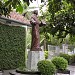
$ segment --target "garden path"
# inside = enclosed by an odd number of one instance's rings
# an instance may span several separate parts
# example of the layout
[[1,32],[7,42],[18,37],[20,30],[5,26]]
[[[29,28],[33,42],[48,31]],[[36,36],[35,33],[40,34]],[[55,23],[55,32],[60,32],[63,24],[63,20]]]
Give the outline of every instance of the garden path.
[[75,66],[73,66],[69,65],[68,68],[70,70],[71,74],[69,75],[75,75]]
[[[75,66],[73,66],[69,65],[68,68],[69,69],[71,74],[69,75],[75,75]],[[1,72],[0,75],[11,75],[8,73],[10,72],[15,72],[15,70],[7,70],[9,71],[6,70],[5,69],[3,74]],[[16,75],[20,75],[19,73],[16,73]],[[25,75],[26,74],[21,74],[21,75]],[[63,75],[64,75],[64,74],[63,73]]]

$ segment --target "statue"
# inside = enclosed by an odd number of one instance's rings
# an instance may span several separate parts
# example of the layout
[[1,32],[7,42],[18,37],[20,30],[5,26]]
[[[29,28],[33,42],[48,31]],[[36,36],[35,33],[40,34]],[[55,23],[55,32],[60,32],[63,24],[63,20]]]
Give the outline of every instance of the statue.
[[33,16],[32,14],[30,22],[32,26],[32,38],[31,47],[31,51],[41,51],[42,49],[40,47],[40,38],[39,31],[39,27],[45,25],[45,23],[40,22],[38,19],[38,12],[39,11],[35,10],[33,12]]

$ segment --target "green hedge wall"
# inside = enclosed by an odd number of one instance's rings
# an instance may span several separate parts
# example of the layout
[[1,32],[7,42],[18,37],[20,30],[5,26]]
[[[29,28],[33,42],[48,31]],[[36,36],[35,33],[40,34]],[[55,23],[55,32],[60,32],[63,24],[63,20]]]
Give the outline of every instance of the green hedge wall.
[[25,66],[25,28],[17,26],[12,26],[4,25],[0,25],[0,69],[12,69],[16,68],[20,66]]

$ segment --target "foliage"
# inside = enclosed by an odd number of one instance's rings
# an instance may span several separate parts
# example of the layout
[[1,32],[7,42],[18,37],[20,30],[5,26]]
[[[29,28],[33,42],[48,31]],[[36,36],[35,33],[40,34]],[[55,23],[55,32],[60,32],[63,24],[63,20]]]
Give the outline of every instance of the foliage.
[[46,27],[43,29],[43,32],[51,34],[54,36],[55,35],[59,37],[57,38],[65,38],[66,36],[66,35],[70,34],[71,35],[75,35],[75,8],[74,3],[75,1],[74,0],[70,1],[72,0],[48,0],[48,6],[47,4],[48,9],[45,11],[48,11],[42,14],[42,18],[45,18],[45,20],[47,23]]
[[15,26],[17,27],[5,25],[0,25],[0,68],[3,69],[12,69],[16,68],[20,66],[25,66],[25,28],[21,27],[19,27]]
[[75,47],[75,35],[71,36],[70,37],[69,39],[71,39],[69,41],[73,47],[74,45]]
[[73,54],[72,56],[71,54],[71,58],[70,62],[71,64],[75,63],[75,54]]
[[54,57],[52,60],[52,62],[56,67],[58,70],[62,70],[63,71],[64,69],[65,71],[68,65],[68,61],[62,57]]
[[71,57],[69,54],[60,53],[59,56],[65,58],[68,62],[69,63],[70,63]]
[[[29,0],[4,0],[0,0],[0,15],[5,15],[5,16],[9,14],[11,10],[12,12],[12,9],[16,9],[16,11],[22,13],[24,9],[25,10],[27,7],[28,4],[29,6]],[[33,0],[30,0],[31,1]]]
[[38,65],[38,70],[40,71],[42,75],[53,75],[54,74],[56,69],[54,65],[51,61],[46,60],[42,60],[38,62],[37,67]]
[[45,55],[45,59],[48,59],[48,51],[44,51]]
[[75,62],[75,54],[71,55],[60,53],[60,55],[58,56],[65,58],[68,62],[70,64],[74,64]]

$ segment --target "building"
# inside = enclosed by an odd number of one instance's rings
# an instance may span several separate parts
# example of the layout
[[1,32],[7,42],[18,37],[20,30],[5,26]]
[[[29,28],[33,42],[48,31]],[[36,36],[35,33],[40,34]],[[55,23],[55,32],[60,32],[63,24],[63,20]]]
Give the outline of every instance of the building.
[[16,26],[27,26],[31,27],[30,22],[30,21],[25,18],[25,17],[18,13],[14,11],[12,13],[11,11],[8,17],[2,16],[4,15],[0,16],[0,23],[10,25],[8,26],[13,26],[11,25]]
[[40,16],[40,9],[41,5],[44,5],[42,9],[44,12],[46,9],[47,1],[49,0],[32,0],[32,3],[30,0],[30,4],[28,8],[28,11],[38,10]]

